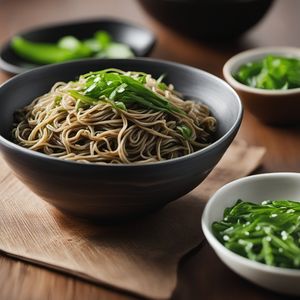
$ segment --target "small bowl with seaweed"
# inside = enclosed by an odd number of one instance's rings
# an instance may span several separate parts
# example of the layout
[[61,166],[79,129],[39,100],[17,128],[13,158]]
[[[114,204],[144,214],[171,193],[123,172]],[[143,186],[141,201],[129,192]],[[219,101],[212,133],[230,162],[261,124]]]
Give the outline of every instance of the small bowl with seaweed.
[[223,74],[228,83],[238,92],[246,108],[261,121],[267,124],[276,125],[293,125],[298,123],[300,118],[300,49],[289,47],[264,47],[245,51],[234,56],[226,62],[223,68]]
[[274,291],[294,295],[300,295],[300,288],[299,284],[300,276],[300,244],[299,240],[300,232],[300,173],[272,173],[251,176],[236,180],[224,186],[213,195],[207,204],[202,217],[202,225],[203,231],[208,241],[221,260],[236,273],[261,286]]

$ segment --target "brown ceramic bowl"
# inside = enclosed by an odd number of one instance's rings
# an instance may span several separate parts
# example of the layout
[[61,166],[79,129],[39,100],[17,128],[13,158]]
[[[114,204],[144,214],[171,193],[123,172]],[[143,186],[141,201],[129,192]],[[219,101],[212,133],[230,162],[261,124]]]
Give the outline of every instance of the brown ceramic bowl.
[[238,93],[241,98],[243,103],[248,110],[260,120],[266,124],[275,125],[290,125],[299,124],[300,118],[300,88],[298,88],[287,90],[267,90],[250,87],[241,83],[234,79],[233,74],[238,70],[240,66],[253,61],[259,60],[269,54],[283,56],[300,58],[300,48],[284,47],[265,47],[246,51],[236,55],[226,62],[223,68],[223,74],[226,80]]
[[[226,82],[208,73],[191,67],[165,61],[150,59],[132,59],[124,60],[92,59],[51,65],[35,69],[24,73],[13,78],[0,87],[0,149],[5,159],[20,180],[30,187],[37,194],[62,211],[75,215],[107,221],[112,221],[141,215],[162,207],[168,203],[189,192],[204,180],[220,159],[232,141],[238,130],[242,119],[242,107],[238,96]],[[182,157],[160,162],[143,164],[125,164],[115,165],[102,163],[98,164],[67,161],[30,150],[13,143],[11,136],[14,112],[28,104],[35,98],[47,92],[56,81],[69,81],[87,72],[105,69],[110,67],[135,71],[144,71],[157,77],[165,73],[169,82],[174,84],[177,89],[190,98],[207,104],[218,121],[218,128],[215,138],[215,142],[204,149]]]

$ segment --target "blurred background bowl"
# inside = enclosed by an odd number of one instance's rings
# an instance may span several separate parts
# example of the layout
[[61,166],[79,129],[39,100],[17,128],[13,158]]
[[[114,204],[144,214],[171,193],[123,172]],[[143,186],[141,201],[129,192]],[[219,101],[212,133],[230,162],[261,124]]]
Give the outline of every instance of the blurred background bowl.
[[300,296],[300,270],[269,266],[243,257],[231,251],[221,244],[214,235],[212,229],[212,222],[223,220],[223,213],[225,208],[233,206],[239,198],[240,199],[257,203],[261,203],[266,200],[279,200],[286,199],[300,202],[300,173],[268,173],[242,178],[234,181],[224,186],[215,193],[208,202],[205,208],[202,218],[202,225],[203,231],[209,243],[221,260],[233,271],[258,285],[277,292]]
[[263,47],[242,52],[234,56],[229,60],[226,63],[223,68],[223,75],[226,80],[239,94],[246,108],[261,121],[264,123],[272,125],[292,125],[299,124],[300,116],[300,88],[297,88],[285,90],[269,90],[250,87],[239,82],[232,75],[243,65],[249,62],[259,60],[270,54],[282,56],[293,57],[300,59],[300,48],[286,47]]
[[190,36],[215,41],[227,39],[232,39],[237,37],[255,25],[266,13],[274,0],[139,0],[142,7],[152,16],[160,22],[175,30]]
[[[75,215],[108,221],[117,220],[134,216],[138,216],[162,207],[166,204],[189,192],[204,180],[220,159],[232,141],[238,130],[242,119],[242,107],[238,96],[226,82],[210,74],[192,67],[164,61],[147,59],[110,60],[106,59],[100,60],[90,59],[46,66],[24,73],[13,78],[0,87],[1,106],[0,115],[0,148],[5,159],[20,180],[30,187],[35,193],[62,211]],[[167,82],[173,83],[176,88],[190,99],[201,101],[209,106],[218,123],[218,127],[214,143],[204,149],[182,157],[155,163],[118,165],[85,163],[73,162],[51,157],[19,146],[11,141],[11,133],[14,112],[28,104],[35,98],[47,92],[55,82],[73,80],[81,74],[111,67],[135,71],[143,71],[151,74],[157,78],[163,73],[167,75]]]
[[[136,57],[141,57],[149,55],[156,43],[156,38],[153,32],[146,28],[129,22],[111,18],[99,18],[101,19],[80,20],[63,23],[59,23],[51,24],[29,29],[15,34],[33,42],[44,43],[55,43],[64,36],[70,35],[75,37],[80,40],[91,38],[95,32],[100,30],[108,32],[114,41],[128,45]],[[0,56],[0,68],[9,73],[18,74],[23,72],[40,66],[24,59],[15,53],[11,46],[11,38],[1,47]]]

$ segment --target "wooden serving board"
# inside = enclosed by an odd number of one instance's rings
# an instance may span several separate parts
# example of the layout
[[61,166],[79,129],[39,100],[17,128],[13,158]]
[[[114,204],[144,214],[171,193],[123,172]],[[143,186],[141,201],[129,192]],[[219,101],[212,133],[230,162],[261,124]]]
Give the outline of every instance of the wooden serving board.
[[103,226],[86,223],[65,216],[35,195],[13,175],[2,159],[0,161],[0,214],[0,250],[7,255],[53,269],[69,273],[92,282],[131,292],[148,298],[165,299],[170,297],[176,285],[177,269],[178,263],[185,254],[200,244],[204,239],[201,229],[201,215],[204,204],[212,193],[225,183],[248,174],[257,167],[264,153],[264,148],[250,147],[243,142],[234,142],[220,163],[203,184],[187,195],[176,201],[171,203],[160,211],[138,220],[125,224],[110,226]]

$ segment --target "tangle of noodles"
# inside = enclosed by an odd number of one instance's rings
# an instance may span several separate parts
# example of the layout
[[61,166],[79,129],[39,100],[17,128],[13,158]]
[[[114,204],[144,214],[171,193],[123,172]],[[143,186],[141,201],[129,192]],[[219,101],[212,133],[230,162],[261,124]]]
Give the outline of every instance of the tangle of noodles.
[[[102,96],[89,105],[77,99],[74,95],[87,95],[87,81],[97,77],[96,72],[81,76],[78,81],[65,83],[61,82],[56,83],[48,93],[37,98],[30,104],[15,114],[15,122],[13,132],[13,139],[22,146],[51,156],[74,161],[98,163],[144,163],[165,160],[183,156],[203,148],[210,144],[216,127],[216,120],[205,105],[189,100],[183,100],[180,94],[174,90],[173,86],[162,83],[161,79],[155,80],[149,74],[108,70],[105,74],[123,74],[143,83],[143,87],[151,91],[162,99],[168,100],[171,110],[158,109],[132,101],[125,102],[115,101]],[[116,90],[122,95],[124,84]],[[94,87],[98,80],[94,80]]]

